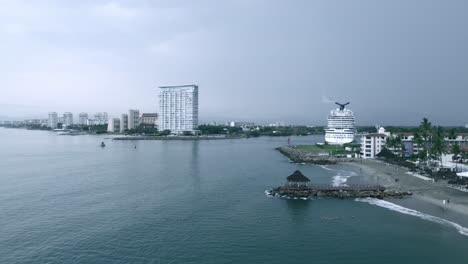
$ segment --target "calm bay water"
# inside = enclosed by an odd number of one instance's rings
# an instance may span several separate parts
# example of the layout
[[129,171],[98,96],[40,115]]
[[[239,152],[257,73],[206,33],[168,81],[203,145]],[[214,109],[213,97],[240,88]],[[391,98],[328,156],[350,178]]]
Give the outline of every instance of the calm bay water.
[[[60,136],[49,132],[0,129],[0,263],[437,263],[468,263],[468,237],[461,234],[454,228],[366,203],[349,200],[284,200],[266,197],[263,190],[282,184],[288,175],[298,168],[316,182],[329,183],[354,175],[349,181],[360,182],[360,176],[339,167],[328,170],[319,166],[291,164],[273,148],[286,144],[286,138],[266,138],[235,140],[203,141],[111,141],[98,136]],[[312,143],[321,139],[313,136],[292,138],[294,143]],[[98,146],[104,140],[108,146],[103,149]]]

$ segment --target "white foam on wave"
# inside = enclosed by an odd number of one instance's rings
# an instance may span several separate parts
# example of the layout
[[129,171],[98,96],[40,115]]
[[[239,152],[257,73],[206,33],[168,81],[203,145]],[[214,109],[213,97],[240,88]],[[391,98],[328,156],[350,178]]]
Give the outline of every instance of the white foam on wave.
[[326,170],[333,171],[335,171],[333,169],[329,168],[329,167],[324,165],[320,165],[320,167]]
[[337,175],[333,176],[332,183],[333,186],[347,186],[347,184],[346,184],[349,178],[357,175],[356,173],[349,171],[339,171]]
[[370,204],[379,206],[390,210],[409,215],[417,217],[422,219],[440,224],[446,226],[455,228],[459,233],[463,235],[468,236],[468,229],[456,223],[434,216],[423,213],[412,209],[406,208],[390,202],[374,198],[357,198],[356,201],[361,202],[365,202]]
[[350,177],[357,176],[357,175],[355,172],[342,170],[333,169],[329,167],[324,165],[320,165],[320,167],[326,170],[331,171],[336,171],[337,173],[337,175],[333,176],[332,181],[332,185],[335,186],[348,186],[346,183]]

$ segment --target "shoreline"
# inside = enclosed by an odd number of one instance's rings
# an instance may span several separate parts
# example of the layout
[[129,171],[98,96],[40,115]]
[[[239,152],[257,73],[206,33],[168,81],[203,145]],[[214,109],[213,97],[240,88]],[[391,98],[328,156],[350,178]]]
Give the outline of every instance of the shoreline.
[[[425,180],[409,174],[407,169],[375,160],[362,160],[362,162],[352,162],[345,164],[359,169],[371,179],[376,180],[385,187],[395,189],[413,192],[412,198],[421,203],[430,205],[431,207],[440,208],[442,213],[437,213],[437,217],[453,218],[446,213],[454,214],[455,218],[460,219],[468,217],[468,194],[458,190],[446,187],[448,184],[444,182],[434,182]],[[443,200],[450,200],[450,203],[443,204]],[[399,205],[398,201],[392,200],[392,201]],[[420,209],[418,208],[410,208],[413,209]]]
[[285,147],[278,147],[274,149],[278,151],[294,163],[310,164],[323,165],[335,165],[339,163],[350,162],[354,161],[356,159],[350,158],[346,158],[338,157],[327,155],[318,155],[307,153],[303,151],[292,148],[292,147],[287,146]]
[[172,136],[168,137],[164,136],[117,136],[112,138],[114,140],[219,140],[240,139],[246,139],[246,137],[220,137],[200,136]]

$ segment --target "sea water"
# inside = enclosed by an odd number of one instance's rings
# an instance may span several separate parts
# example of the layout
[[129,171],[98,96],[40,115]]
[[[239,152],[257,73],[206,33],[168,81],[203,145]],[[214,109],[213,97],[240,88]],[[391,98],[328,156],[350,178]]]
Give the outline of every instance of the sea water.
[[[328,199],[290,200],[267,197],[264,190],[283,184],[288,175],[298,168],[315,183],[334,184],[361,183],[362,176],[342,165],[334,166],[299,165],[291,163],[273,148],[287,144],[287,138],[271,137],[248,139],[201,141],[113,141],[101,136],[61,136],[52,132],[6,129],[0,128],[0,263],[468,263],[468,238],[464,225],[399,205],[395,202],[369,199],[349,200]],[[292,137],[292,144],[310,144],[321,140],[320,136]],[[107,144],[105,148],[100,147],[101,140]]]

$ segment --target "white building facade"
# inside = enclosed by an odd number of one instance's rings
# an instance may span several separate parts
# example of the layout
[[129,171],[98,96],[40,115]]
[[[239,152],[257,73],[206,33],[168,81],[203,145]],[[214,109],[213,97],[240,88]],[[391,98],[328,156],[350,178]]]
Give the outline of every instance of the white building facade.
[[198,128],[198,85],[182,85],[180,86],[163,86],[159,87],[159,131],[169,130],[173,133],[177,134],[181,134],[185,132],[196,133],[196,129]]
[[107,112],[97,112],[99,113],[95,113],[94,118],[93,122],[92,120],[93,125],[100,125],[107,124],[108,120],[108,116]]
[[70,112],[66,112],[67,113],[64,113],[63,117],[64,119],[64,123],[62,123],[66,126],[70,126],[73,125],[73,114]]
[[112,133],[119,132],[120,130],[120,119],[118,118],[111,118],[108,123],[108,127],[107,131]]
[[128,116],[127,114],[123,114],[121,115],[120,124],[120,132],[122,133],[126,130],[128,130]]
[[58,120],[58,116],[57,112],[49,112],[48,115],[48,124],[47,122],[49,128],[55,129],[57,128]]
[[387,131],[386,133],[384,128],[380,128],[378,132],[379,133],[368,134],[361,137],[361,157],[364,159],[368,159],[375,158],[377,154],[379,154],[383,149],[385,147],[387,138],[391,135]]
[[150,125],[158,126],[158,114],[156,113],[142,113],[141,118],[141,124]]
[[135,129],[139,126],[140,122],[140,117],[139,110],[135,110],[131,109],[129,110],[128,119],[128,129]]
[[87,123],[88,118],[88,114],[83,112],[79,114],[79,118],[78,123],[80,125],[86,125]]
[[256,125],[252,122],[236,121],[231,121],[230,123],[229,121],[229,126],[232,127],[252,127]]

